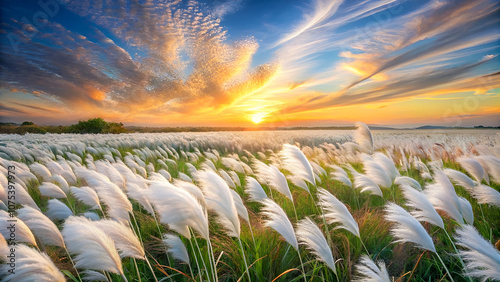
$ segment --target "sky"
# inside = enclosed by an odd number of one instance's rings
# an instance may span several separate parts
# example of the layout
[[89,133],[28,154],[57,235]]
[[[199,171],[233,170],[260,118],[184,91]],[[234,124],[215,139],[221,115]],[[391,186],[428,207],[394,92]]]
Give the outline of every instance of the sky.
[[357,121],[373,125],[408,127],[424,125],[471,126],[500,126],[500,31],[499,2],[495,0],[453,1],[449,0],[274,0],[159,1],[155,0],[42,0],[38,1],[2,0],[0,6],[0,122],[32,121],[40,125],[64,125],[96,117],[127,125],[150,126],[323,126],[350,125]]

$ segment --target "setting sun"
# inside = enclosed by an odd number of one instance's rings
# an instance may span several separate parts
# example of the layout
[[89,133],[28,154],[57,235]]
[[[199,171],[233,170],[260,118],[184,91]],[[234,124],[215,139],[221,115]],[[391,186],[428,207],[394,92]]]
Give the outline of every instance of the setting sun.
[[267,112],[259,112],[261,113],[257,113],[253,115],[251,119],[253,123],[257,124],[262,122],[263,120],[268,114]]

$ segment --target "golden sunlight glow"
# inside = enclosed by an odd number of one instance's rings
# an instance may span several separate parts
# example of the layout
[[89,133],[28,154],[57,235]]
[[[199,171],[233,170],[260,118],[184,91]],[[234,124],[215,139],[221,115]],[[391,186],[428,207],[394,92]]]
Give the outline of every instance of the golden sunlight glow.
[[251,119],[253,123],[257,124],[263,121],[264,119],[268,114],[267,112],[259,112],[261,113],[257,113],[252,116]]

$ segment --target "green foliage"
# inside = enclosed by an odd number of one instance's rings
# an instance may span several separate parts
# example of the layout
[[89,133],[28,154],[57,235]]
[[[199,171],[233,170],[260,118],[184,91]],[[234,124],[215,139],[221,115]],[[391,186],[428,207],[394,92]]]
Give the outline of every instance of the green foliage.
[[86,121],[80,121],[76,124],[69,127],[68,132],[71,133],[95,133],[93,134],[102,133],[113,133],[113,134],[126,132],[126,129],[124,128],[122,123],[117,123],[107,122],[103,119],[99,117],[99,118],[90,119]]

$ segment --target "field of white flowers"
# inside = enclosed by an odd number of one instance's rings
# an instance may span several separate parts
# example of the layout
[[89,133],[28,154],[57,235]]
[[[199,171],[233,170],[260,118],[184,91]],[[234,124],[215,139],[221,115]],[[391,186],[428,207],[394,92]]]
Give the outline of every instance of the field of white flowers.
[[0,135],[0,281],[232,281],[449,281],[500,280],[500,134],[496,130],[390,131],[372,131],[365,125],[359,122],[357,131],[330,131],[326,130],[103,135],[53,134]]

